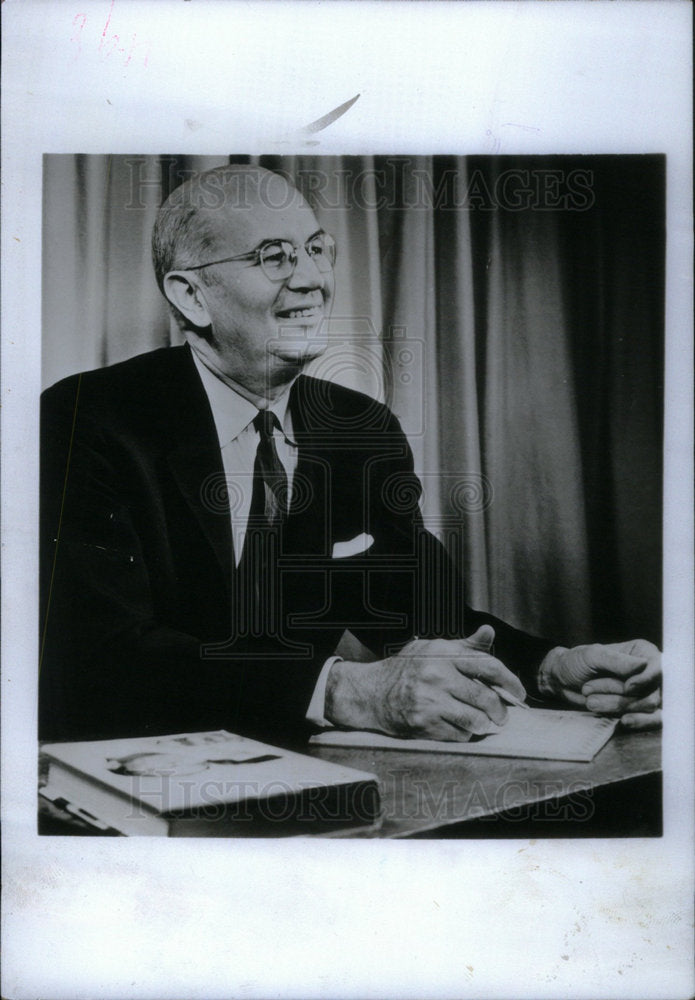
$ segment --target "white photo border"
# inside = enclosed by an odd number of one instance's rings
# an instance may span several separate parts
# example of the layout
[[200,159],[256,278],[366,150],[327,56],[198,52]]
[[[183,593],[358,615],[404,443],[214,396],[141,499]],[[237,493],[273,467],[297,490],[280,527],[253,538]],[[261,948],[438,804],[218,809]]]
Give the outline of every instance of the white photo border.
[[[15,998],[276,997],[685,997],[692,994],[693,531],[692,526],[692,177],[690,4],[678,1],[546,3],[246,2],[239,0],[6,0],[3,9],[3,563],[3,995]],[[163,153],[302,152],[341,153],[665,153],[667,157],[667,230],[664,632],[665,640],[664,837],[649,840],[485,842],[186,841],[38,838],[35,823],[36,744],[37,456],[41,328],[41,156],[53,152]],[[328,128],[309,136],[300,129],[359,93],[357,102]]]

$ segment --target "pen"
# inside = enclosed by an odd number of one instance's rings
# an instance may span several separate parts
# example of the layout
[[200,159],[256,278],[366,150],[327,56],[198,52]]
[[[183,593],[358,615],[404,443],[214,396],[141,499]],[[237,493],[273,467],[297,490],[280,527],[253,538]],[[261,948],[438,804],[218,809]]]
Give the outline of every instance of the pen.
[[501,685],[495,684],[487,684],[479,678],[474,678],[478,683],[489,688],[497,693],[501,700],[510,705],[516,706],[530,711],[530,706],[519,699]]

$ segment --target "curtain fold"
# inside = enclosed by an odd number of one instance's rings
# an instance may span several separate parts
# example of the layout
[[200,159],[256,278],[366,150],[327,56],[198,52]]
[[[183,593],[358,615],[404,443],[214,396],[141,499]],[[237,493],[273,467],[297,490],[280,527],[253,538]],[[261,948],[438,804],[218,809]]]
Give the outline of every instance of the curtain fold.
[[[439,454],[439,392],[437,374],[437,321],[434,254],[435,250],[434,213],[417,208],[405,211],[396,203],[384,210],[394,213],[392,224],[395,235],[382,261],[382,282],[388,290],[389,309],[384,315],[384,337],[390,372],[390,406],[400,421],[413,449],[415,467],[423,486],[422,511],[427,527],[436,532],[441,529],[441,484]],[[429,170],[429,159],[415,156],[406,167],[406,181],[418,170]],[[406,204],[412,203],[414,194],[407,184],[404,193]]]
[[482,447],[485,457],[485,472],[491,484],[493,500],[486,512],[491,602],[512,623],[552,619],[557,635],[573,635],[589,613],[589,601],[581,462],[569,346],[563,332],[564,306],[553,229],[554,219],[530,212],[523,226],[496,212],[490,219],[488,280],[486,324],[481,332],[484,346],[485,397],[482,409]]
[[[664,158],[656,156],[584,157],[324,156],[258,156],[252,161],[289,174],[311,203],[322,226],[337,239],[336,290],[328,351],[310,367],[313,372],[389,402],[410,440],[423,486],[423,516],[463,566],[470,602],[530,631],[571,642],[618,639],[640,634],[659,642],[661,624],[661,508],[663,381]],[[150,257],[150,236],[158,205],[190,173],[228,162],[250,162],[250,156],[46,156],[44,162],[43,385],[73,372],[112,363],[181,339],[155,284]],[[558,206],[514,201],[514,177],[532,177],[568,177],[579,168],[583,172],[585,200]]]
[[[478,355],[479,337],[476,333],[475,272],[470,211],[445,212],[437,212],[437,352],[441,434],[439,462],[446,487],[442,501],[442,515],[462,532],[462,546],[468,598],[473,607],[487,609],[492,605],[488,569],[488,543],[487,512],[494,499],[494,484],[484,472],[481,434],[484,391],[484,376]],[[461,189],[467,190],[469,173],[466,160],[448,161],[445,167],[455,171]]]

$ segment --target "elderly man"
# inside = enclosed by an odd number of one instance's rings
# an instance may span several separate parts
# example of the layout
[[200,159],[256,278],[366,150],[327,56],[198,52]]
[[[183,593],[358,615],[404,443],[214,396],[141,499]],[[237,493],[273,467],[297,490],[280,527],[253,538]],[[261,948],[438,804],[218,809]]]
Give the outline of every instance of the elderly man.
[[295,741],[317,725],[369,728],[390,734],[455,740],[496,729],[506,721],[505,694],[559,699],[595,712],[619,714],[626,726],[654,725],[659,719],[660,668],[657,648],[642,639],[608,646],[554,647],[465,606],[460,578],[440,544],[421,524],[411,452],[398,423],[386,407],[363,395],[302,374],[307,364],[325,350],[334,281],[335,245],[300,194],[280,176],[254,167],[224,167],[196,177],[175,190],[160,210],[152,242],[156,277],[185,337],[186,346],[156,351],[101,370],[67,378],[44,393],[42,451],[42,591],[41,734],[52,739],[89,738],[221,727],[278,741]]

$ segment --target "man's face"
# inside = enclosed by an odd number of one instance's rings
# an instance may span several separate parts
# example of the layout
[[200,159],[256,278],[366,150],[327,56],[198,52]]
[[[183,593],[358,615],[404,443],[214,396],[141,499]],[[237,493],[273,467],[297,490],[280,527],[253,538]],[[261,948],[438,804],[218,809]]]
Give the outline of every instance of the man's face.
[[254,249],[267,240],[284,239],[299,248],[296,264],[291,276],[279,281],[269,280],[261,266],[245,261],[236,261],[215,265],[209,269],[213,283],[200,286],[211,321],[212,343],[220,368],[233,379],[257,392],[261,383],[273,385],[286,379],[326,349],[326,327],[334,286],[333,272],[321,273],[303,249],[306,242],[321,230],[312,209],[295,193],[289,208],[273,208],[271,203],[280,204],[289,200],[287,187],[281,178],[274,178],[279,185],[265,189],[271,197],[255,199],[253,207],[234,207],[221,209],[212,220],[217,242],[210,252],[210,259],[238,255]]

